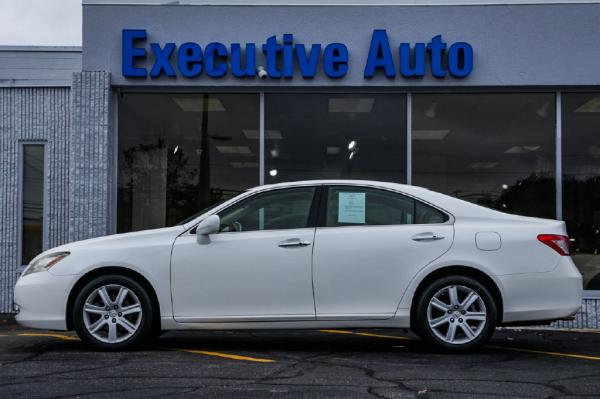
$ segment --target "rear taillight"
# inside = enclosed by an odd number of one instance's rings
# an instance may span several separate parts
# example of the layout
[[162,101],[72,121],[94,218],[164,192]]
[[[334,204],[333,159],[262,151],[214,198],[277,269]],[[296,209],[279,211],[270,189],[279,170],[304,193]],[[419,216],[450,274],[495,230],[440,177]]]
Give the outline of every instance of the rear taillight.
[[569,245],[569,238],[563,235],[547,234],[541,234],[537,236],[539,241],[545,244],[556,251],[562,256],[570,256]]

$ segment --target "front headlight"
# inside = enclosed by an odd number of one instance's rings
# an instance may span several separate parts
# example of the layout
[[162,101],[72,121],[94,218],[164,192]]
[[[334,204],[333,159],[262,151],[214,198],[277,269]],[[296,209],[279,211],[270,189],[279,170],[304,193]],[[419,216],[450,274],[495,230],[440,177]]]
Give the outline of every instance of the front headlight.
[[29,274],[47,270],[69,255],[71,252],[58,252],[43,256],[37,259],[28,266],[24,271],[21,277],[25,276]]

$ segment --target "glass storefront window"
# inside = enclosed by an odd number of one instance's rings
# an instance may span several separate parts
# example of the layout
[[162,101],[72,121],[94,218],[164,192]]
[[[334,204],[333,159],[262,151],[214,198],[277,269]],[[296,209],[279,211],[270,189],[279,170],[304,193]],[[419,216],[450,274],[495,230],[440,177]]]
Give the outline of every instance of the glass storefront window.
[[584,288],[590,290],[600,290],[600,93],[563,93],[562,98],[562,157],[563,179],[563,218],[567,224],[569,235],[571,239],[571,251],[573,260],[578,267],[584,278]]
[[119,155],[117,227],[118,233],[173,225],[202,209],[220,201],[228,199],[259,183],[259,94],[250,94],[124,93],[119,102]]
[[22,201],[21,205],[22,223],[22,230],[21,245],[22,249],[21,258],[22,265],[27,265],[32,259],[43,251],[44,195],[44,144],[23,144],[22,149]]
[[505,212],[538,217],[555,218],[555,98],[553,93],[511,93],[485,94],[466,93],[462,94],[413,94],[413,127],[412,136],[413,158],[413,184],[426,187]]
[[406,182],[406,96],[402,94],[381,94],[365,93],[359,94],[267,93],[265,97],[265,184],[297,180],[338,178],[349,179],[365,179],[399,182]]

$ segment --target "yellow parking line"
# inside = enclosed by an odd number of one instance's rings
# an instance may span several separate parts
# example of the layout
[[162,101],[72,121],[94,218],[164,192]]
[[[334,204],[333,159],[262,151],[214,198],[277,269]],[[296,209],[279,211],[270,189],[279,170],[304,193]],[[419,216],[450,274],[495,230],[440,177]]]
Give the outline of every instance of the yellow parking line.
[[271,359],[261,358],[257,358],[232,354],[228,354],[219,352],[206,351],[202,350],[184,349],[176,349],[166,348],[166,349],[195,354],[199,354],[208,356],[212,356],[230,359],[262,363],[271,363],[276,361]]
[[345,334],[362,336],[369,337],[382,338],[389,339],[406,340],[410,340],[410,337],[400,336],[384,335],[371,333],[361,332],[356,332],[344,330],[319,330],[320,332],[340,334]]
[[21,333],[16,335],[19,335],[17,336],[34,337],[49,337],[63,340],[68,341],[77,341],[81,340],[77,337],[67,335],[48,333]]
[[552,356],[556,356],[581,359],[590,360],[600,361],[600,356],[594,356],[575,354],[557,352],[536,350],[523,348],[511,347],[500,346],[490,345],[486,345],[487,348],[491,348],[493,349],[514,351],[539,354],[543,354]]

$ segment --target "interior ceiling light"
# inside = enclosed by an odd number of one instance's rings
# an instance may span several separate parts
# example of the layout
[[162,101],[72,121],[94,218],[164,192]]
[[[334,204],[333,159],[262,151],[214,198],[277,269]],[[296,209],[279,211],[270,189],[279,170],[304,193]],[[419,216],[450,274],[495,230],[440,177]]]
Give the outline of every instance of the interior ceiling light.
[[506,154],[520,154],[528,152],[533,152],[538,150],[538,149],[542,147],[538,145],[539,146],[513,146],[503,152]]
[[353,151],[349,154],[349,160],[351,160],[355,157],[355,153],[357,152]]
[[576,109],[575,108],[575,112],[580,113],[596,113],[600,112],[600,97],[594,97],[589,100],[580,106]]
[[498,162],[473,162],[468,165],[468,168],[473,169],[490,169],[495,167],[500,163]]
[[230,162],[230,165],[234,168],[254,169],[256,169],[259,167],[259,163],[257,162],[241,162],[238,161],[234,162]]
[[269,175],[273,177],[277,176],[278,172],[278,170],[277,169],[273,169],[269,171]]
[[[266,131],[265,129],[265,139],[279,140],[282,139],[282,135],[280,130],[271,130],[267,129]],[[259,130],[257,129],[242,129],[242,131],[247,139],[259,139]]]
[[348,145],[348,150],[352,151],[353,150],[356,148],[356,143],[357,145],[356,141],[352,140]]
[[275,158],[279,157],[279,150],[278,148],[274,148],[270,150],[271,157]]
[[328,103],[328,112],[333,113],[367,113],[371,112],[374,105],[375,98],[329,98]]
[[425,116],[431,119],[435,118],[436,114],[437,102],[434,102],[430,105],[431,106],[424,111]]
[[218,141],[231,141],[233,138],[230,136],[221,135],[218,133],[209,136],[210,138],[210,139]]
[[506,154],[518,154],[523,153],[526,151],[520,146],[513,146],[503,152]]
[[178,151],[179,147],[180,146],[176,145],[173,151],[173,154],[176,154]]
[[217,145],[216,148],[220,153],[225,154],[247,155],[253,154],[248,146],[223,146]]
[[338,146],[327,146],[326,150],[326,154],[331,155],[335,155],[339,154],[340,150],[340,147]]
[[428,130],[413,130],[412,134],[413,140],[443,140],[449,133],[451,129]]
[[536,114],[541,118],[545,118],[548,116],[548,112],[550,104],[549,102],[545,102],[540,108],[536,110]]
[[[205,107],[205,99],[202,97],[173,97],[173,101],[185,112],[200,112],[204,111]],[[226,110],[222,103],[218,98],[214,97],[209,97],[206,102],[206,110],[210,112],[221,112]]]

